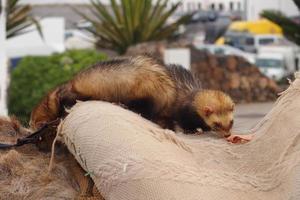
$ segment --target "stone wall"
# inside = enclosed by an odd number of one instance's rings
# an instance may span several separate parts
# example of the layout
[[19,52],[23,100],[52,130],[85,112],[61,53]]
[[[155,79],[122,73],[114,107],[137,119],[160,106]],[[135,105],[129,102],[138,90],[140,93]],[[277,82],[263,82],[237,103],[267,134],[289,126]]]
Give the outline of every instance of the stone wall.
[[252,65],[240,57],[232,56],[215,56],[207,53],[192,49],[192,59],[191,70],[196,77],[200,79],[202,84],[203,88],[216,89],[221,90],[227,93],[237,102],[245,102],[268,101],[275,100],[279,91],[279,88],[276,83],[272,80],[266,77],[260,72],[256,66]]
[[145,53],[149,53],[162,60],[164,50],[165,48],[188,47],[191,51],[191,71],[201,82],[203,88],[210,89],[216,89],[221,90],[229,94],[233,98],[235,102],[255,102],[272,101],[276,99],[280,90],[280,89],[276,83],[262,74],[257,67],[249,63],[240,57],[232,56],[216,56],[196,49],[183,41],[174,43],[160,42],[156,42],[140,44],[136,46],[129,48],[126,55],[135,55]]

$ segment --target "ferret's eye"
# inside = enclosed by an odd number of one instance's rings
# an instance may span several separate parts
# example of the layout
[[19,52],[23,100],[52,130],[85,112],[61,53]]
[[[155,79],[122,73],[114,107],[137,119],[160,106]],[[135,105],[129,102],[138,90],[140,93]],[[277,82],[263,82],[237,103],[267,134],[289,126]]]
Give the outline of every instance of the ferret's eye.
[[221,128],[222,126],[222,124],[218,122],[214,122],[214,127],[217,128]]

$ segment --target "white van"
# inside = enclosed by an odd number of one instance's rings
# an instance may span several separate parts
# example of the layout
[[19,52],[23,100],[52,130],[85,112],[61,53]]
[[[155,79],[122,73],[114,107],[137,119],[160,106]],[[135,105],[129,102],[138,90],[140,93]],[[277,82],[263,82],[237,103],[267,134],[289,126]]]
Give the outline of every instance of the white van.
[[259,48],[263,46],[279,43],[280,40],[284,40],[284,38],[283,37],[279,35],[269,34],[264,34],[260,35],[249,35],[245,37],[244,45],[242,45],[242,49],[245,51],[253,53],[257,53]]
[[281,79],[285,76],[287,75],[287,67],[285,58],[283,54],[277,53],[262,53],[257,55],[255,65],[256,63],[256,65],[262,73],[268,77],[277,81]]

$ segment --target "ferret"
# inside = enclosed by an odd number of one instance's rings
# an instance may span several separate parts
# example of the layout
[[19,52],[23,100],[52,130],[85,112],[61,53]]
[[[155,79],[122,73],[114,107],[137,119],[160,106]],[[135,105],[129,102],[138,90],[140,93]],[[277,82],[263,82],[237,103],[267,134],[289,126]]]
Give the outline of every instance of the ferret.
[[65,107],[70,107],[74,105],[77,100],[85,101],[90,100],[101,100],[125,105],[129,109],[140,114],[144,117],[158,123],[168,124],[164,121],[168,120],[169,116],[172,111],[172,107],[176,98],[176,87],[174,82],[170,77],[169,72],[162,62],[151,57],[145,55],[143,56],[117,58],[112,60],[101,62],[87,69],[82,71],[73,77],[73,79],[49,92],[33,110],[31,114],[30,126],[35,130],[39,128],[45,123],[65,115]]
[[195,133],[200,127],[202,131],[214,131],[218,133],[222,136],[227,137],[231,135],[230,131],[234,123],[233,118],[234,107],[235,105],[232,99],[226,94],[220,91],[216,90],[210,90],[202,89],[201,84],[192,74],[190,71],[178,65],[169,65],[167,67],[170,73],[171,77],[176,85],[176,89],[177,97],[176,102],[174,107],[175,111],[174,119],[178,124],[184,131],[184,133]]
[[49,92],[34,109],[31,114],[30,126],[34,130],[40,128],[43,124],[64,116],[66,115],[64,109],[74,105],[77,100],[85,101],[90,100],[101,100],[124,105],[129,109],[158,124],[164,128],[174,129],[174,123],[178,124],[186,133],[195,133],[199,127],[204,131],[213,130],[219,132],[223,136],[229,136],[233,121],[233,114],[234,104],[230,97],[221,91],[207,90],[201,89],[200,85],[189,71],[180,66],[172,65],[165,65],[160,61],[148,55],[141,55],[141,56],[118,58],[108,61],[101,62],[75,75],[73,79]]

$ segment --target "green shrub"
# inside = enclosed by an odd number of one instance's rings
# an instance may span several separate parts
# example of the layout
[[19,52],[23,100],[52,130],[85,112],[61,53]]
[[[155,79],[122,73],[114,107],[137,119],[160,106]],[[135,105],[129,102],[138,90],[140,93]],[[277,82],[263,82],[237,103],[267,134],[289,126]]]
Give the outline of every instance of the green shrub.
[[11,81],[9,91],[9,113],[17,116],[23,123],[28,122],[31,111],[47,92],[56,86],[68,80],[76,73],[80,70],[89,66],[99,61],[106,59],[106,55],[93,50],[76,50],[72,51],[68,51],[62,54],[56,54],[46,57],[24,57],[12,72],[11,77]]

